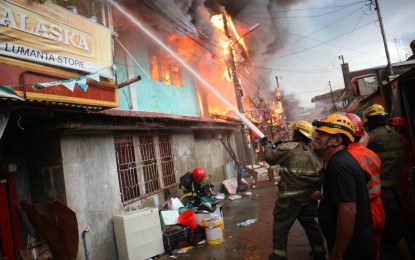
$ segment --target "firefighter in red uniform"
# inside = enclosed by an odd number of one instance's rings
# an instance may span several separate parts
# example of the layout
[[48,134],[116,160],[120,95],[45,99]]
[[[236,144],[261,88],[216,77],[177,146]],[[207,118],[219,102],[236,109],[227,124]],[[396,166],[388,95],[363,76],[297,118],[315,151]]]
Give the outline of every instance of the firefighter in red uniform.
[[380,253],[380,245],[385,222],[385,214],[383,204],[381,198],[381,181],[380,177],[381,161],[378,155],[362,145],[359,141],[365,135],[362,121],[361,121],[360,117],[352,113],[345,113],[352,123],[355,129],[355,142],[348,145],[347,150],[358,162],[362,168],[371,175],[372,179],[368,188],[373,222],[375,231],[376,245],[376,259],[379,259]]
[[296,218],[303,227],[305,231],[312,249],[313,259],[325,259],[324,239],[315,218],[317,217],[317,201],[312,199],[311,194],[316,191],[320,190],[321,186],[318,173],[318,162],[309,145],[312,138],[313,127],[308,121],[300,120],[288,126],[293,130],[292,137],[293,141],[275,144],[269,143],[265,137],[261,142],[264,147],[264,160],[271,165],[280,164],[280,173],[281,179],[278,183],[278,197],[275,204],[273,215],[274,215],[273,234],[273,254],[270,255],[269,259],[287,259],[287,248],[288,234]]

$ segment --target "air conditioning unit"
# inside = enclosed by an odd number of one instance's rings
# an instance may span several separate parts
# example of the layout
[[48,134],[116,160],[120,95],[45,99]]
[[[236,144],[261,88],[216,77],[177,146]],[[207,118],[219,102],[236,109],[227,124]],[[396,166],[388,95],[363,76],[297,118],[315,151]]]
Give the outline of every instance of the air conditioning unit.
[[121,260],[136,260],[145,259],[164,253],[164,248],[163,244],[160,220],[158,210],[157,208],[147,208],[149,207],[113,216],[113,220],[119,258]]

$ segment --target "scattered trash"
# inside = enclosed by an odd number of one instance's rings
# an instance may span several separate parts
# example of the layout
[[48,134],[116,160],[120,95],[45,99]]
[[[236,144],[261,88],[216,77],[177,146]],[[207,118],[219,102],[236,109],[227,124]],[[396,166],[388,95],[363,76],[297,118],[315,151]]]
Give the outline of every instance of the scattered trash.
[[225,194],[223,193],[219,193],[214,197],[218,200],[221,200],[225,198]]
[[238,195],[231,195],[233,196],[229,196],[228,199],[232,200],[236,200],[242,198],[242,196]]
[[206,243],[206,240],[204,239],[200,241],[196,244],[200,245]]
[[[226,191],[231,195],[235,195],[237,191],[238,187],[238,183],[237,178],[231,178],[223,181],[222,183]],[[248,184],[248,183],[243,177],[241,180],[241,186],[245,186],[245,185],[249,187]],[[239,189],[238,191],[240,191]]]
[[177,259],[177,256],[173,255],[168,256],[171,258]]
[[237,223],[237,226],[240,227],[244,227],[254,223],[258,221],[257,220],[256,218],[252,219],[249,219],[243,222]]
[[181,248],[176,252],[179,253],[185,253],[192,249],[193,247],[194,246],[190,246],[182,248]]
[[180,200],[179,198],[175,197],[168,200],[163,204],[162,208],[166,210],[168,209],[171,210],[177,210],[182,207],[184,207],[184,206]]
[[252,192],[246,191],[245,192],[241,192],[241,195],[244,196],[251,196],[252,194]]

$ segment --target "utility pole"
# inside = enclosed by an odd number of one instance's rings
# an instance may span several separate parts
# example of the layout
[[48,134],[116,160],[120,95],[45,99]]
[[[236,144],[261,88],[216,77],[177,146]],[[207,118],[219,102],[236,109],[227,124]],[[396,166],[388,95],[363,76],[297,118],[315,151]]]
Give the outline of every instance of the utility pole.
[[381,32],[383,40],[385,51],[388,65],[388,68],[390,75],[394,75],[393,70],[389,54],[387,43],[384,30],[383,23],[382,19],[379,5],[378,0],[375,0],[375,8],[377,12],[378,18],[380,24]]
[[346,92],[347,100],[347,105],[350,106],[350,105],[353,101],[354,97],[354,95],[351,83],[349,67],[348,63],[344,63],[343,55],[340,55],[339,58],[342,62],[341,66],[344,82]]
[[[241,114],[245,115],[245,111],[244,111],[242,99],[243,93],[237,72],[235,57],[234,50],[234,44],[230,42],[230,63],[235,94],[238,109]],[[248,164],[252,164],[253,160],[251,154],[252,152],[251,145],[248,138],[248,131],[247,127],[244,123],[241,130],[243,143],[244,143],[246,162]],[[225,35],[230,39],[231,38],[227,21],[226,13],[222,12],[222,19],[223,19]]]
[[329,84],[331,96],[333,108],[333,112],[337,112],[337,108],[335,104],[334,97],[332,89],[331,83],[329,80],[328,84]]

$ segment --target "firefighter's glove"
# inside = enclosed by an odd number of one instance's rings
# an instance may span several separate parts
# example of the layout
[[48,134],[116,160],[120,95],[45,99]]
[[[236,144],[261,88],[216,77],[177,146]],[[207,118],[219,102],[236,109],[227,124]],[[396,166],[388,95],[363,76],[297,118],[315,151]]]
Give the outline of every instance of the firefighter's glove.
[[274,145],[277,146],[282,143],[284,142],[280,140],[276,142],[275,141]]
[[269,144],[269,140],[267,136],[265,136],[260,140],[260,144],[263,146],[265,146],[268,142]]

